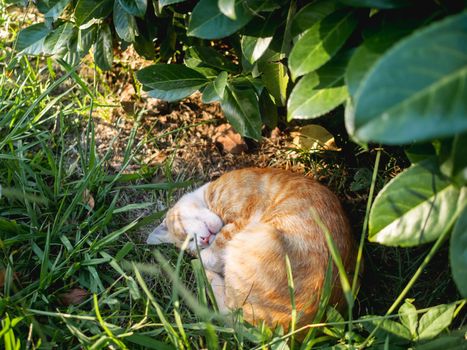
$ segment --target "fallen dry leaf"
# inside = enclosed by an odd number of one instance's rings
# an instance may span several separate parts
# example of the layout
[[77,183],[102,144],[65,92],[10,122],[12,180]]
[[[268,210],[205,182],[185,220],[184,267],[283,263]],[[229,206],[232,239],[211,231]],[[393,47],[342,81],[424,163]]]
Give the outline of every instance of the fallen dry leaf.
[[88,291],[85,290],[81,288],[74,288],[65,293],[59,295],[59,299],[60,301],[64,306],[75,305],[82,303],[87,297],[89,295]]
[[342,150],[335,145],[335,140],[332,134],[323,127],[319,125],[311,124],[312,125],[307,125],[300,128],[296,131],[290,133],[293,138],[293,143],[297,146],[304,149],[308,149],[311,151],[321,151],[325,150],[332,151],[338,151]]
[[127,84],[122,90],[120,94],[120,101],[121,105],[125,112],[129,114],[133,114],[135,110],[135,102],[134,97],[136,93],[134,86],[131,84]]
[[214,142],[218,143],[221,145],[224,152],[234,154],[239,154],[247,150],[248,148],[246,144],[241,135],[234,131],[234,130],[230,125],[226,124],[222,124],[216,128],[216,133],[214,136]]
[[89,206],[91,210],[94,209],[95,203],[95,201],[91,193],[88,189],[85,189],[83,193],[83,202]]

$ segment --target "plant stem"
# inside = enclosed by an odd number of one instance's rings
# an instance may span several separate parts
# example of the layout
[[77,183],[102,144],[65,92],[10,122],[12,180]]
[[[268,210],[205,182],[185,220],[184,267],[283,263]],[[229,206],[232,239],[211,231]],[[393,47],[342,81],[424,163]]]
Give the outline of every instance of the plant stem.
[[371,186],[370,185],[369,195],[367,203],[364,221],[360,238],[355,271],[352,283],[352,291],[353,295],[356,295],[356,291],[360,269],[362,265],[363,248],[367,232],[370,210],[372,205],[377,175],[379,167],[381,152],[380,147],[377,151],[374,168],[373,170]]

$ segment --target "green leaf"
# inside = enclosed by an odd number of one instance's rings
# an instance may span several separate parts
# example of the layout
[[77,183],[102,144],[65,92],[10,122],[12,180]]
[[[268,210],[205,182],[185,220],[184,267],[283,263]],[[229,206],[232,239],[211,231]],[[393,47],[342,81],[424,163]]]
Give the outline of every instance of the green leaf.
[[393,8],[406,7],[412,5],[412,1],[408,0],[340,0],[342,3],[353,6],[358,7],[364,7],[384,9],[389,9]]
[[82,57],[78,49],[78,37],[75,32],[73,36],[71,37],[69,42],[67,44],[66,51],[59,57],[71,67],[76,65],[79,64],[80,60]]
[[114,1],[113,17],[113,21],[115,29],[119,37],[123,40],[127,42],[134,42],[135,38],[138,34],[137,26],[135,18],[130,14],[124,10],[119,1]]
[[414,350],[438,350],[442,349],[447,350],[465,350],[465,330],[466,332],[465,326],[460,329],[456,330],[451,330],[449,335],[443,335],[439,336],[435,339],[428,342],[424,342],[423,344],[416,344]]
[[291,93],[288,103],[288,120],[297,119],[310,119],[319,117],[335,108],[344,102],[348,96],[347,88],[344,83],[344,76],[347,64],[349,58],[349,54],[344,54],[337,57],[317,71],[305,75],[294,88]]
[[110,70],[112,66],[113,58],[113,47],[112,36],[111,31],[109,25],[106,23],[100,26],[96,42],[94,48],[94,58],[95,62],[100,69],[105,70]]
[[217,39],[229,36],[244,26],[253,18],[253,14],[246,5],[244,1],[235,0],[235,12],[237,15],[237,20],[233,20],[223,14],[219,9],[217,0],[200,0],[193,10],[188,29],[188,35],[204,39]]
[[238,88],[228,84],[225,91],[221,106],[226,117],[230,124],[243,136],[258,140],[261,138],[261,127],[262,125],[258,102],[258,97],[253,88]]
[[404,304],[400,307],[399,312],[399,317],[402,323],[410,332],[413,340],[417,334],[418,318],[417,311],[415,307],[412,303],[413,300],[406,299]]
[[111,13],[113,6],[113,0],[104,0],[100,1],[90,0],[78,0],[75,9],[74,18],[75,16],[75,23],[79,26],[86,23],[92,19],[98,19],[107,17]]
[[233,20],[236,20],[237,18],[235,10],[235,5],[236,1],[234,0],[218,0],[218,6],[220,11],[226,16]]
[[339,11],[314,24],[311,28],[307,30],[294,46],[291,51],[289,59],[289,65],[293,79],[313,71],[329,61],[342,46],[353,31],[357,23],[357,19],[353,12],[349,11]]
[[332,326],[324,328],[324,333],[338,339],[343,338],[345,334],[345,326],[344,324],[338,324],[340,323],[344,323],[346,321],[345,320],[342,316],[335,308],[331,306],[327,306],[326,309],[326,323],[338,323],[337,325]]
[[119,3],[124,10],[129,14],[135,16],[143,18],[145,16],[147,7],[147,0],[114,0]]
[[420,319],[418,329],[418,339],[419,341],[431,339],[435,337],[451,324],[456,306],[456,304],[450,304],[448,305],[439,305],[435,307],[430,308]]
[[380,192],[376,198],[370,213],[369,224],[369,240],[391,246],[413,246],[432,241],[436,239],[450,228],[458,207],[459,190],[446,179],[440,176],[436,162],[431,159],[413,165],[390,181]]
[[262,122],[271,130],[277,127],[279,116],[278,118],[278,113],[277,108],[271,96],[267,90],[264,88],[260,95],[259,103]]
[[238,66],[236,65],[230,60],[223,56],[223,55],[213,48],[205,46],[191,46],[187,51],[185,62],[186,66],[191,68],[200,67],[211,67],[219,70],[233,72],[238,72]]
[[465,298],[467,298],[467,209],[466,188],[463,189],[464,195],[464,200],[462,204],[464,208],[459,217],[454,227],[450,240],[450,248],[449,252],[451,269],[453,278],[460,293]]
[[[364,327],[371,331],[378,326],[378,330],[376,332],[376,337],[380,339],[385,339],[386,337],[400,339],[410,340],[411,336],[409,330],[403,325],[397,322],[393,321],[389,319],[380,319],[378,320],[374,320],[367,322],[363,323]],[[370,318],[373,316],[367,316]],[[364,319],[367,317],[362,317]]]
[[16,45],[16,49],[21,53],[33,55],[38,55],[44,53],[44,44],[46,36],[50,33],[50,29],[46,25],[45,23],[37,23],[23,29],[19,32]]
[[220,101],[223,99],[225,88],[227,84],[228,73],[223,70],[214,81],[209,83],[206,87],[203,92],[202,99],[203,103],[210,103],[216,101]]
[[96,39],[98,30],[98,26],[97,25],[93,25],[84,29],[79,29],[78,31],[77,46],[78,53],[79,53],[81,57],[87,54],[94,43]]
[[[153,41],[156,35],[155,30],[152,29],[150,23],[148,23],[149,19],[148,15],[145,21],[140,20],[136,19],[139,35],[135,39],[133,45],[137,53],[147,59],[155,59],[155,47]],[[157,27],[153,26],[155,29]]]
[[250,63],[254,63],[256,61],[262,56],[269,46],[273,38],[271,37],[262,38],[247,36],[242,36],[241,43],[242,51],[243,53]]
[[277,106],[284,106],[287,99],[287,88],[289,81],[289,77],[287,72],[287,68],[281,61],[281,54],[268,49],[266,52],[258,63],[258,69],[261,74],[261,80],[269,92],[274,97],[274,101]]
[[277,16],[275,12],[271,12],[264,17],[266,18],[256,18],[249,23],[247,27],[243,30],[244,34],[241,39],[241,47],[243,55],[251,63],[253,63],[259,59],[266,51],[271,43],[275,32],[281,20],[281,18]]
[[179,3],[187,1],[185,0],[159,0],[159,5],[162,7],[168,6],[169,5]]
[[293,37],[307,30],[314,24],[342,7],[338,0],[323,0],[321,1],[315,1],[308,4],[302,8],[296,14],[293,19],[292,24],[291,30]]
[[290,348],[287,340],[282,340],[278,337],[279,338],[274,338],[272,339],[273,343],[271,346],[271,350],[290,350]]
[[415,33],[401,41],[387,52],[372,68],[356,93],[354,116],[354,135],[357,139],[392,144],[401,144],[450,136],[467,130],[467,103],[467,45],[465,45],[465,33],[467,29],[467,11],[456,16],[449,17]]
[[455,136],[452,143],[451,150],[450,154],[447,160],[441,165],[441,169],[443,173],[447,176],[451,177],[454,182],[460,186],[467,185],[467,158],[465,154],[465,150],[467,149],[467,133],[463,133]]
[[42,13],[43,13],[45,18],[53,22],[59,17],[70,2],[72,0],[40,0],[36,2],[37,9]]
[[402,20],[387,16],[382,19],[383,24],[373,33],[367,36],[364,41],[357,49],[350,60],[347,68],[346,77],[346,83],[348,86],[349,94],[354,97],[361,83],[372,67],[383,54],[400,39],[410,33],[416,28],[421,25],[418,20],[408,21]]
[[44,42],[44,50],[47,54],[51,54],[55,55],[60,56],[64,55],[69,49],[69,45],[73,36],[76,34],[76,29],[72,22],[65,22],[55,29],[55,30],[48,34]]
[[416,144],[412,145],[405,150],[405,154],[409,160],[412,164],[417,163],[428,158],[435,156],[436,154],[435,150],[432,143],[424,143],[422,144]]
[[150,96],[166,100],[170,102],[179,100],[190,95],[199,89],[209,81],[201,74],[194,70],[184,66],[185,65],[157,64],[142,69],[137,72],[137,78],[142,83],[144,88]]

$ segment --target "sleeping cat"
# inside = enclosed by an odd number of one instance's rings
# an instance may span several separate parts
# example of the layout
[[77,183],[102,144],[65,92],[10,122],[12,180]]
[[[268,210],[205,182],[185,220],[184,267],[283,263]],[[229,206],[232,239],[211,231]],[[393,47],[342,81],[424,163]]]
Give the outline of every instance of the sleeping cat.
[[[147,244],[172,243],[180,247],[185,243],[187,249],[194,254],[200,248],[200,254],[220,310],[243,309],[244,319],[255,325],[262,319],[270,326],[280,325],[287,330],[290,321],[291,309],[285,260],[287,255],[290,260],[295,288],[295,300],[299,318],[297,327],[311,323],[316,313],[325,277],[329,254],[324,234],[313,219],[310,208],[314,209],[329,230],[342,258],[345,267],[350,275],[353,271],[356,253],[348,221],[336,196],[324,186],[310,178],[278,169],[268,168],[247,168],[229,172],[212,182],[206,184],[194,191],[183,196],[168,212],[163,222],[148,237]],[[334,267],[332,304],[342,303],[342,293]]]

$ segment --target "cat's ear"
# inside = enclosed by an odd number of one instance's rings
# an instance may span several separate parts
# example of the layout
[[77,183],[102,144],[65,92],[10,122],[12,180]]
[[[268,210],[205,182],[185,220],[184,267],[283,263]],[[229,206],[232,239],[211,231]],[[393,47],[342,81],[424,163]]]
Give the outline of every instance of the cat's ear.
[[148,237],[146,242],[147,244],[156,245],[166,243],[173,243],[173,242],[170,238],[170,237],[166,223],[166,222],[165,218],[162,223],[154,229],[154,231],[150,233]]

